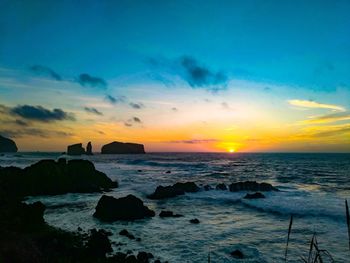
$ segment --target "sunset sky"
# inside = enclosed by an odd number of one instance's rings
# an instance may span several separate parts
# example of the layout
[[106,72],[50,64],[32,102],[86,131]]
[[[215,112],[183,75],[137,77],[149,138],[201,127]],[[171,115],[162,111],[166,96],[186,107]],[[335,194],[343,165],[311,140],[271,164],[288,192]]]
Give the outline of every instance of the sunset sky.
[[31,1],[0,0],[0,135],[13,138],[21,151],[65,151],[68,144],[92,141],[95,152],[99,151],[101,146],[112,141],[136,142],[145,144],[146,151],[179,151],[298,152],[350,152],[350,1],[214,1],[177,0],[169,1]]

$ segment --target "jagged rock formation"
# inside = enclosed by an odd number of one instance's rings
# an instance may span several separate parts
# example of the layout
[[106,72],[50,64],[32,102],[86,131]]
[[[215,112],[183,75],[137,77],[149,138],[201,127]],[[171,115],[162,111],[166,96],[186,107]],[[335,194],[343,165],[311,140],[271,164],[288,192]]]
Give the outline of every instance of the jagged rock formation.
[[145,153],[144,146],[145,145],[133,143],[125,143],[114,141],[114,142],[104,145],[101,149],[101,153],[104,154],[143,154]]
[[96,170],[92,162],[85,160],[71,160],[67,162],[62,158],[57,161],[53,160],[42,160],[30,166],[23,169],[15,167],[6,167],[0,168],[0,189],[10,195],[17,195],[21,196],[52,195],[79,192],[79,193],[98,192],[102,190],[106,190],[117,187],[118,183],[114,182],[103,173]]
[[16,143],[12,140],[8,138],[4,137],[0,135],[0,152],[17,152],[18,150]]
[[92,146],[91,142],[88,142],[86,149],[86,154],[89,155],[93,155],[92,150]]

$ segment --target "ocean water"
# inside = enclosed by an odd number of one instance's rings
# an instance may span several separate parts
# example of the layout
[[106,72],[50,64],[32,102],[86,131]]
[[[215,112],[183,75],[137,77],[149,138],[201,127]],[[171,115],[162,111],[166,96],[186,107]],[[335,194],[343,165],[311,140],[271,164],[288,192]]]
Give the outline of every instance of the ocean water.
[[[98,170],[102,171],[114,180],[119,180],[120,187],[106,194],[117,197],[133,194],[144,200],[145,204],[158,213],[165,208],[185,216],[178,218],[155,218],[126,222],[102,223],[92,216],[101,194],[71,194],[30,198],[27,202],[42,201],[46,206],[45,219],[49,224],[63,229],[76,231],[79,226],[86,231],[92,228],[102,228],[113,232],[112,240],[126,244],[114,247],[115,251],[142,250],[151,252],[163,261],[176,262],[206,262],[210,252],[211,262],[284,262],[284,254],[290,215],[295,215],[289,244],[288,262],[301,262],[300,257],[307,255],[312,234],[316,233],[320,249],[327,249],[336,262],[350,262],[344,200],[350,197],[350,154],[245,154],[241,153],[229,154],[207,153],[155,153],[142,155],[96,155],[82,157],[92,161]],[[192,181],[200,185],[215,185],[219,183],[229,183],[246,180],[253,180],[270,183],[279,188],[279,192],[266,193],[266,199],[254,200],[243,200],[244,192],[234,193],[227,191],[214,190],[188,194],[167,200],[147,200],[146,195],[152,193],[158,185],[167,185],[182,181]],[[55,159],[62,157],[57,153],[22,153],[18,155],[8,155],[0,156],[0,166],[15,166],[24,167],[43,159]],[[125,228],[136,236],[142,238],[141,242],[130,240],[117,234]],[[238,248],[247,256],[244,260],[238,260],[231,257],[230,252]],[[201,223],[197,225],[190,224],[189,219],[198,218]]]

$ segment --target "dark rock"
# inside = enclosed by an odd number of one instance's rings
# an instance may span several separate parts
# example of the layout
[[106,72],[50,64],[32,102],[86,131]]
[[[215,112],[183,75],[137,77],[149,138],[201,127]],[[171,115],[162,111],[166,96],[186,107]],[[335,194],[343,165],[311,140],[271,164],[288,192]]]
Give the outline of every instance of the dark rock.
[[118,252],[116,253],[111,257],[110,257],[108,262],[115,263],[124,263],[127,256],[127,254],[126,253]]
[[116,142],[117,141],[104,145],[101,149],[101,153],[104,154],[143,154],[145,153],[144,146],[145,145],[133,143],[128,143]]
[[168,174],[172,172],[169,170],[165,172]]
[[125,260],[125,263],[138,263],[138,262],[137,258],[133,255],[128,255]]
[[206,185],[203,187],[205,191],[208,191],[213,189],[210,185]]
[[103,195],[100,199],[96,207],[96,210],[93,216],[103,221],[112,222],[110,221],[125,220],[132,220],[146,218],[155,216],[155,213],[143,204],[142,200],[132,195],[128,195],[128,196],[116,199],[116,198],[109,196]]
[[136,238],[137,243],[138,242],[141,242],[141,238]]
[[251,194],[247,193],[244,198],[245,199],[258,199],[265,198],[265,195],[261,194],[263,193],[257,192],[253,194]]
[[79,232],[83,230],[81,229],[83,228],[79,227],[77,229]]
[[137,258],[138,262],[141,263],[148,263],[150,259],[154,258],[153,254],[151,253],[149,253],[141,251],[141,252],[138,253]]
[[81,143],[79,143],[77,144],[69,145],[67,148],[67,155],[80,155],[85,154],[85,149],[83,148]]
[[134,238],[135,240],[135,236],[129,232],[125,229],[124,229],[120,231],[119,234],[120,235],[128,237],[128,238],[133,240]]
[[239,250],[237,249],[235,250],[230,253],[232,257],[236,258],[237,259],[242,259],[244,258],[244,254]]
[[155,263],[160,263],[162,262],[158,259],[153,262]]
[[190,223],[195,224],[199,224],[200,222],[196,217],[195,219],[191,219],[190,222]]
[[105,232],[101,230],[97,231],[93,229],[87,242],[87,247],[90,252],[93,256],[102,257],[104,257],[106,253],[112,252],[113,251],[108,237],[105,233]]
[[92,150],[92,146],[91,142],[88,142],[86,149],[86,154],[89,155],[93,155]]
[[171,211],[168,211],[164,210],[160,212],[159,217],[163,218],[168,217],[181,217],[183,216],[179,214],[175,214]]
[[0,135],[0,152],[17,152],[18,150],[16,143],[12,140],[8,138],[4,137]]
[[279,191],[278,189],[274,187],[270,184],[266,183],[258,183],[255,181],[244,181],[246,182],[242,182],[232,183],[229,187],[229,188],[231,192],[244,191]]
[[199,191],[199,187],[193,182],[186,182],[184,183],[177,183],[171,186],[158,186],[153,194],[149,195],[148,198],[153,199],[162,199],[174,197],[180,195],[182,195],[187,192],[195,192]]
[[223,183],[221,183],[216,186],[216,190],[227,190],[227,186]]
[[8,167],[0,169],[0,189],[10,195],[27,196],[64,194],[69,192],[76,193],[99,192],[104,189],[114,188],[118,186],[118,182],[114,182],[103,173],[96,170],[92,162],[85,160],[71,160],[67,162],[61,157],[57,162],[53,160],[42,160],[30,166],[23,169],[12,167]]

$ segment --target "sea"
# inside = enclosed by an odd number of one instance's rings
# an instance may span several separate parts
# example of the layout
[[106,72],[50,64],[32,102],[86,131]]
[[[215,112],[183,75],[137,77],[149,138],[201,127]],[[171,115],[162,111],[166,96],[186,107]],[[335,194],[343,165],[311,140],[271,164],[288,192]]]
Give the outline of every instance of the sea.
[[[302,258],[307,258],[312,237],[316,236],[319,249],[326,250],[333,258],[334,262],[350,262],[349,240],[346,219],[345,199],[350,199],[350,154],[278,153],[150,153],[142,155],[98,155],[78,157],[92,161],[96,168],[114,180],[118,180],[119,187],[105,194],[118,198],[131,194],[141,198],[148,207],[156,212],[156,217],[128,222],[104,223],[93,217],[96,205],[103,193],[29,197],[27,202],[42,201],[47,207],[44,217],[48,224],[65,230],[76,231],[80,227],[86,232],[93,228],[109,230],[114,234],[109,238],[115,242],[114,251],[125,252],[129,250],[150,252],[162,261],[175,262],[208,262],[208,256],[211,262],[285,262],[285,253],[289,223],[292,214],[293,220],[288,247],[287,262],[303,262]],[[148,200],[147,195],[153,192],[159,184],[165,186],[180,182],[194,181],[199,186],[210,185],[214,187],[220,183],[228,184],[246,180],[271,183],[281,191],[264,193],[266,199],[244,200],[245,192],[234,192],[219,190],[202,191],[164,200]],[[0,156],[0,166],[12,166],[25,167],[43,159],[74,158],[55,153],[19,153]],[[169,210],[184,216],[177,218],[160,218],[158,215],[161,210]],[[131,240],[118,234],[122,229],[126,229],[142,241]],[[244,255],[244,259],[233,258],[230,253],[238,248]],[[200,219],[200,224],[192,224],[188,221],[194,218]],[[331,262],[325,254],[322,262]]]

